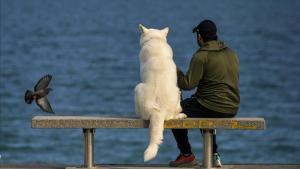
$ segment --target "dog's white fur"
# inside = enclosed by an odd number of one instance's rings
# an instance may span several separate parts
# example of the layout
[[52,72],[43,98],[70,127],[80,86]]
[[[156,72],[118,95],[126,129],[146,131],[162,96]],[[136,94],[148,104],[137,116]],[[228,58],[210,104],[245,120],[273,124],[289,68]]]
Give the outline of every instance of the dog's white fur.
[[144,153],[144,161],[148,161],[152,159],[156,156],[159,146],[162,143],[164,126],[164,120],[183,118],[186,118],[185,114],[181,113],[182,109],[180,105],[180,91],[177,85],[176,65],[173,60],[173,53],[171,48],[168,44],[166,39],[169,29],[168,27],[161,30],[153,29],[148,29],[142,25],[139,25],[141,36],[140,40],[141,50],[139,55],[140,57],[140,71],[141,83],[138,84],[135,89],[135,110],[138,116],[146,120],[150,120],[149,144]]

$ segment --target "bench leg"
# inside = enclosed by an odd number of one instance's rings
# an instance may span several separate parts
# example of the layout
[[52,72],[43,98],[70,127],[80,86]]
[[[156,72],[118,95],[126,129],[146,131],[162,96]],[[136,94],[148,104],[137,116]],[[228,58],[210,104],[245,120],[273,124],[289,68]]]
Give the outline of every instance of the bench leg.
[[213,167],[212,156],[212,144],[213,130],[211,129],[203,129],[203,168],[207,169],[211,169]]
[[83,129],[84,137],[84,167],[87,168],[93,168],[94,166],[94,135],[95,129]]

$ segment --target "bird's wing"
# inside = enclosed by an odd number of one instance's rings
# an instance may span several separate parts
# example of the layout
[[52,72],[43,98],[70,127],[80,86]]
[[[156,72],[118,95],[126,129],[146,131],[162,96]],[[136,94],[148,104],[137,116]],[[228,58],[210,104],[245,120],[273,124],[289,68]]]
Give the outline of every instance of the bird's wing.
[[36,100],[37,105],[44,111],[50,113],[54,113],[48,100],[46,96],[41,98],[40,98]]
[[32,92],[29,90],[28,89],[25,93],[24,99],[27,104],[31,104],[33,100],[32,98],[32,94],[31,96]]
[[52,76],[48,74],[48,75],[45,76],[40,79],[35,86],[34,90],[37,91],[43,89],[45,89],[49,84],[52,78]]

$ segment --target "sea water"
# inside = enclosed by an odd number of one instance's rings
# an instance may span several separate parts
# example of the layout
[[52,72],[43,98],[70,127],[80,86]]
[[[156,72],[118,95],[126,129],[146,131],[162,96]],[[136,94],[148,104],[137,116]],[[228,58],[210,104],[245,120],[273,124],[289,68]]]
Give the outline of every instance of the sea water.
[[[147,27],[159,28],[170,27],[168,41],[173,49],[175,62],[183,71],[187,71],[191,57],[198,48],[192,29],[203,19],[211,19],[217,24],[219,38],[236,51],[240,59],[240,86],[241,102],[238,117],[265,117],[267,128],[263,131],[218,131],[219,150],[223,163],[300,163],[300,157],[300,88],[300,16],[299,12],[300,4],[298,0],[272,0],[232,1],[192,0],[188,1],[176,0],[169,1],[137,0],[118,1],[114,0],[91,0],[87,1],[71,0],[28,0],[24,1],[10,0],[1,0],[1,26],[0,99],[1,126],[0,145],[1,163],[39,163],[62,164],[83,164],[83,135],[81,129],[31,129],[31,118],[36,115],[51,115],[42,112],[35,104],[27,105],[24,101],[24,92],[28,89],[32,90],[38,79],[47,74],[54,76],[50,84],[53,90],[48,97],[56,115],[134,116],[134,88],[139,82],[139,35],[138,24],[143,24]],[[95,163],[143,163],[143,153],[148,143],[148,129],[97,129],[95,136]],[[167,163],[179,154],[171,130],[165,130],[164,142],[161,146],[157,158],[150,163]],[[197,158],[201,161],[202,149],[202,140],[199,130],[191,130],[189,134],[190,141]],[[184,97],[189,97],[193,92],[184,92]]]

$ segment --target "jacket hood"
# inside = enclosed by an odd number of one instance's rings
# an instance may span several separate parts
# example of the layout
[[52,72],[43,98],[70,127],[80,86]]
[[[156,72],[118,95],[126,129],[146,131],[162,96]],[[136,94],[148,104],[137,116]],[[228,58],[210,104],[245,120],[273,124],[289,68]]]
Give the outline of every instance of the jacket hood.
[[224,42],[216,40],[212,40],[214,41],[211,41],[204,43],[204,45],[198,50],[203,51],[219,51],[224,49],[227,48],[227,47]]

